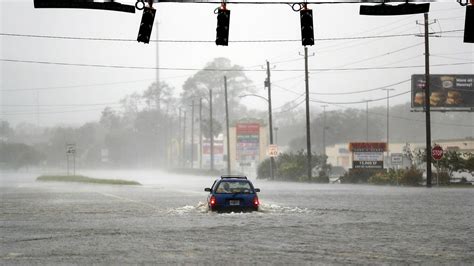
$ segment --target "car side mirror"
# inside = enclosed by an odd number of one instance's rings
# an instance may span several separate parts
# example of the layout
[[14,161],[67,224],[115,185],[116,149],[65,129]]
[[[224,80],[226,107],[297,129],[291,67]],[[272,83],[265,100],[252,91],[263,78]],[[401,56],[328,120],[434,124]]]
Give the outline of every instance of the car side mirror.
[[260,189],[258,188],[253,189],[256,191],[254,192],[260,192]]
[[209,192],[211,192],[211,189],[209,188],[205,188],[204,191]]

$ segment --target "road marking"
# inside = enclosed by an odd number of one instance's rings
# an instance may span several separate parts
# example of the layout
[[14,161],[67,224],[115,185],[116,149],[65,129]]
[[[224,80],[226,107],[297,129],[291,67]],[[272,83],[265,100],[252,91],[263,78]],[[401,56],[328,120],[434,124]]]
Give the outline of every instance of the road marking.
[[154,209],[158,209],[155,206],[150,204],[141,202],[136,200],[133,200],[128,198],[122,197],[115,195],[107,193],[99,192],[97,192],[97,193],[107,197],[109,197],[121,200],[135,203],[141,205],[149,207]]

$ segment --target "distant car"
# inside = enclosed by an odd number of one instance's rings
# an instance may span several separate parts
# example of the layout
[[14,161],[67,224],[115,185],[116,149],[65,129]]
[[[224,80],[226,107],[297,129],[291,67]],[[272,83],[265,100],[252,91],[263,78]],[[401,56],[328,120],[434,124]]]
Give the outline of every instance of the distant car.
[[463,180],[466,182],[474,182],[474,172],[471,173],[467,171],[466,171],[459,170],[452,173],[452,178],[456,180]]
[[235,212],[258,211],[260,203],[257,194],[261,190],[258,188],[254,188],[253,183],[244,176],[221,176],[220,179],[215,180],[211,188],[206,188],[203,190],[210,193],[207,199],[209,210],[220,212]]

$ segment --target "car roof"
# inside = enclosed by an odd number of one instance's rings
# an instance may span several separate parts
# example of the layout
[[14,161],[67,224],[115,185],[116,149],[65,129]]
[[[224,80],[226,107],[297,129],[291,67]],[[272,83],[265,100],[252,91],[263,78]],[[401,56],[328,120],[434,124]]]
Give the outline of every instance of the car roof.
[[247,177],[246,176],[236,175],[224,175],[220,177],[222,178],[220,179],[242,179],[247,180]]

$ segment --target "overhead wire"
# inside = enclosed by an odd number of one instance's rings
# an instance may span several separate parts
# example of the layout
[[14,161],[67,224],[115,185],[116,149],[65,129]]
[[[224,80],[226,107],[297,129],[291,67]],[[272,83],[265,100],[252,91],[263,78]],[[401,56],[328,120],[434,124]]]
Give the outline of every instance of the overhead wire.
[[370,89],[361,90],[357,91],[345,92],[310,92],[310,94],[317,95],[346,95],[357,94],[374,91],[380,90],[382,89],[391,87],[409,82],[412,79],[407,79],[398,82],[383,86]]
[[[266,72],[266,69],[230,69],[208,68],[196,68],[162,67],[131,66],[117,65],[94,64],[72,63],[44,61],[26,60],[10,59],[0,58],[0,61],[6,62],[19,63],[41,64],[48,65],[73,66],[84,67],[110,68],[123,69],[150,70],[156,70],[189,71],[204,71],[227,72],[243,71],[244,72]],[[406,65],[408,66],[378,67],[369,67],[347,68],[319,68],[309,69],[310,72],[327,71],[354,71],[377,70],[402,69],[413,68],[420,68],[425,66],[423,65]],[[474,60],[469,62],[462,62],[443,64],[432,64],[431,67],[466,65],[473,64]],[[271,71],[282,72],[303,72],[303,69],[275,69]]]
[[[63,36],[47,35],[28,34],[8,33],[2,32],[0,36],[14,37],[37,38],[51,39],[72,40],[97,41],[103,41],[126,42],[136,42],[136,39],[114,38],[86,37]],[[402,37],[417,36],[419,33],[408,33],[406,34],[391,34],[385,35],[365,36],[343,37],[321,38],[315,38],[315,41],[332,41],[349,40],[370,39],[385,38]],[[230,43],[265,43],[274,42],[278,43],[285,42],[300,42],[300,39],[273,39],[265,40],[229,40]],[[154,39],[149,42],[172,43],[216,43],[212,40],[154,40]],[[460,32],[464,30],[457,30],[445,31],[442,33],[456,32]],[[429,34],[436,34],[441,32],[433,32]]]
[[122,84],[135,83],[148,81],[157,80],[155,79],[143,79],[141,80],[120,81],[119,82],[99,83],[92,84],[74,85],[55,86],[47,87],[26,88],[12,89],[0,89],[0,91],[5,92],[10,92],[31,91],[52,90],[61,89],[76,88],[91,87],[104,86]]
[[[394,115],[391,113],[388,118],[391,118],[419,123],[420,122],[424,123],[426,121],[422,119],[420,119],[412,118]],[[459,124],[449,123],[438,122],[432,121],[431,123],[432,125],[451,126],[461,127],[474,128],[474,125]],[[344,109],[351,109],[351,107],[348,107],[340,104],[326,103],[327,104],[333,105]],[[386,114],[379,113],[371,111],[369,115],[374,115],[386,117]]]
[[369,102],[374,102],[389,99],[387,98],[392,98],[400,96],[411,92],[411,90],[400,93],[391,95],[388,97],[383,97],[374,99],[357,101],[345,102],[336,102],[322,101],[318,100],[310,99],[311,102],[314,102],[326,104],[357,104]]

